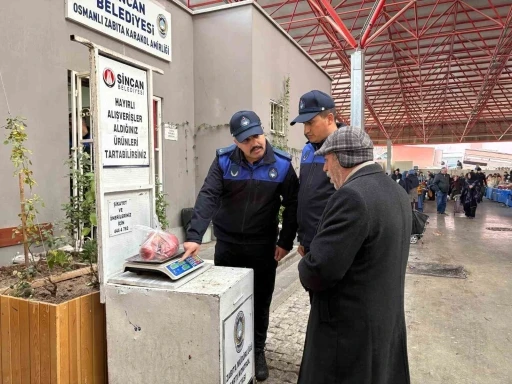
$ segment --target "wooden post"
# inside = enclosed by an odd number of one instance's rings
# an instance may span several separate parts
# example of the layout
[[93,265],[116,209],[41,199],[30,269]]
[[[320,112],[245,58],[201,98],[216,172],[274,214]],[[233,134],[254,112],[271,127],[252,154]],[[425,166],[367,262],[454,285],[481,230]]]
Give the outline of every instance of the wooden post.
[[21,215],[22,227],[23,241],[25,261],[25,265],[28,266],[29,264],[29,250],[27,241],[26,220],[26,216],[24,202],[25,202],[24,187],[23,177],[21,171],[19,174],[19,187],[20,193]]

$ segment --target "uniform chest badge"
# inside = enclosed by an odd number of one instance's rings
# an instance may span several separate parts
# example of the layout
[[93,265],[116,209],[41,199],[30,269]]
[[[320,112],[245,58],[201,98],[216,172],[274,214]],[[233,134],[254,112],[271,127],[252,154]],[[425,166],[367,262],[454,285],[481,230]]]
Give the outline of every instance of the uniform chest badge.
[[274,167],[270,168],[270,169],[268,173],[268,176],[273,180],[277,178],[278,176],[278,172],[276,168]]
[[306,161],[308,159],[311,152],[310,150],[307,150],[304,154],[302,158],[302,161]]
[[230,167],[230,175],[233,177],[237,177],[239,174],[239,166],[236,164],[232,164]]

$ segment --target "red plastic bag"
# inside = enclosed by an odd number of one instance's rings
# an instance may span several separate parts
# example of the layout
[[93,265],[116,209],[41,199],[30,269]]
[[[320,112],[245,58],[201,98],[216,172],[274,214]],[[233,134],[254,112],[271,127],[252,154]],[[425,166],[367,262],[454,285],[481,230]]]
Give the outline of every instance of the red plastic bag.
[[175,255],[179,248],[179,240],[175,235],[159,230],[151,230],[142,245],[139,251],[141,258],[148,261],[151,260],[165,260]]

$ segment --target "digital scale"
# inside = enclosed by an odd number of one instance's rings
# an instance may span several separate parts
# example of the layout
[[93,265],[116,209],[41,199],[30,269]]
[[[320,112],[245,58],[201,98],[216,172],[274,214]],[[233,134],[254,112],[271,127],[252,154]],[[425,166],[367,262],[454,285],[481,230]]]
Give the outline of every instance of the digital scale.
[[124,272],[131,272],[139,274],[142,273],[155,273],[166,276],[173,280],[177,280],[204,266],[204,260],[197,256],[188,256],[185,260],[181,261],[178,259],[184,254],[184,250],[169,258],[161,260],[145,260],[139,255],[128,258],[124,264]]

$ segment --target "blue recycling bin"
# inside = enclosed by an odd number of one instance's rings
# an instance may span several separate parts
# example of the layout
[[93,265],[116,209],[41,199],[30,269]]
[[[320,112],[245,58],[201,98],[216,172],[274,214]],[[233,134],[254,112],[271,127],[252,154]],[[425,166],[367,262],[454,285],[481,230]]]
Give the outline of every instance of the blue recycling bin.
[[512,205],[512,190],[503,190],[501,194],[501,199],[503,203],[507,206],[511,207]]
[[498,190],[497,195],[497,201],[500,203],[505,203],[507,199],[507,195],[506,190]]
[[493,188],[492,191],[491,196],[491,200],[496,201],[497,201],[497,191],[499,191],[495,188]]

